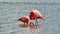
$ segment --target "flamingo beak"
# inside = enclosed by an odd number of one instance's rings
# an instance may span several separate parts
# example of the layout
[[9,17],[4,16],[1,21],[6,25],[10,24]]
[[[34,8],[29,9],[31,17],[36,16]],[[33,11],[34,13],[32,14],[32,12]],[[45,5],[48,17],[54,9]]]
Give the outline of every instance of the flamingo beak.
[[40,16],[40,19],[44,21],[45,21],[44,17],[42,16]]

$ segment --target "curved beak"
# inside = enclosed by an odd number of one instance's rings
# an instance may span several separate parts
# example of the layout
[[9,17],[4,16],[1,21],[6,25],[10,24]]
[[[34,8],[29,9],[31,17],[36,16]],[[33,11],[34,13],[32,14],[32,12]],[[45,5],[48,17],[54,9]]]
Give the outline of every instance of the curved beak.
[[40,19],[44,21],[45,21],[44,17],[42,16],[40,16]]

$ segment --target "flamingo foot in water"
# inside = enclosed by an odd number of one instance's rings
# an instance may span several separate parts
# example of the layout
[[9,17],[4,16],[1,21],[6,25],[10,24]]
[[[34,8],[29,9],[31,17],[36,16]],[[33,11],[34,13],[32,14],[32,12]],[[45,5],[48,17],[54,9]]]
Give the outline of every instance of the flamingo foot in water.
[[38,22],[36,18],[35,23],[35,25],[38,26]]

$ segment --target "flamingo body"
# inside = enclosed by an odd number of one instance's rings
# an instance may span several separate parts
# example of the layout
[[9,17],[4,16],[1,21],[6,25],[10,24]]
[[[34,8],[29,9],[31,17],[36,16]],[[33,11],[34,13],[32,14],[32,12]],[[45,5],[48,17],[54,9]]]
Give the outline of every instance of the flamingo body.
[[29,16],[31,20],[38,19],[42,19],[44,22],[44,19],[40,12],[37,10],[31,10],[30,15]]
[[24,23],[25,24],[26,23],[27,25],[29,21],[29,17],[27,16],[23,16],[19,18],[18,21],[20,21]]

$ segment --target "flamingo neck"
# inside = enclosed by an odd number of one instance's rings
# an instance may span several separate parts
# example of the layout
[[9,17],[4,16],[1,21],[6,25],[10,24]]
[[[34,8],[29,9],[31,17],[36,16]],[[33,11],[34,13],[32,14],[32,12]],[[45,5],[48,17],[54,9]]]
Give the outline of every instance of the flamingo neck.
[[45,21],[43,16],[38,17],[43,21]]
[[24,22],[25,25],[28,25],[28,22]]

